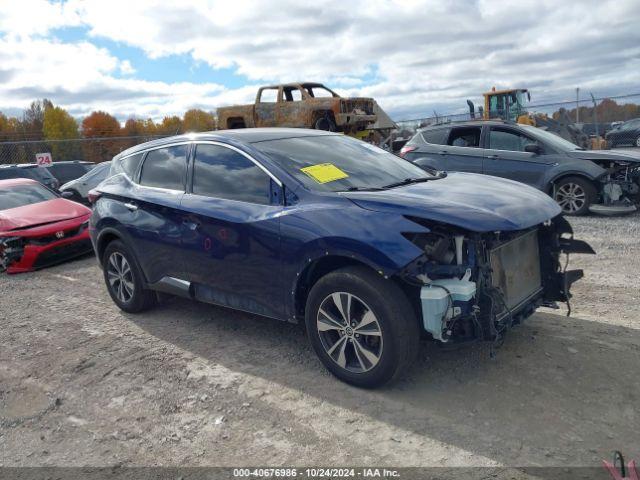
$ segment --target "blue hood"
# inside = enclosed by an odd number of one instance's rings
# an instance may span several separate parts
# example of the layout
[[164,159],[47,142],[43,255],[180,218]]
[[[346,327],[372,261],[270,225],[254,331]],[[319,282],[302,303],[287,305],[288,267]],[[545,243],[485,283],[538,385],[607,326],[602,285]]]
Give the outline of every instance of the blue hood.
[[560,207],[545,193],[518,182],[490,176],[465,173],[451,173],[445,178],[382,191],[362,192],[349,192],[342,194],[362,208],[377,211],[418,217],[457,226],[467,230],[478,232],[520,230],[539,224],[556,216],[561,212]]

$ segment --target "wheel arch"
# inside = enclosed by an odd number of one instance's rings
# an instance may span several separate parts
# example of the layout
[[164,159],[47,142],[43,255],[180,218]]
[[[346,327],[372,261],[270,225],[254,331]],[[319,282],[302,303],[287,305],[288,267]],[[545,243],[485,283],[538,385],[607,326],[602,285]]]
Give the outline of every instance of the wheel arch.
[[323,117],[327,117],[337,126],[336,119],[333,111],[329,108],[322,108],[313,110],[312,115],[312,126],[314,126],[317,120]]
[[228,117],[226,120],[226,127],[227,129],[231,129],[246,128],[247,122],[246,122],[244,117],[242,116],[231,116],[233,117]]
[[97,259],[101,267],[103,267],[102,261],[104,253],[109,243],[115,240],[123,241],[122,235],[116,229],[112,228],[104,228],[100,233],[97,238],[95,247]]
[[564,179],[568,177],[577,177],[582,178],[590,182],[599,194],[599,190],[597,182],[597,177],[593,177],[581,171],[566,171],[559,173],[549,180],[545,188],[545,193],[552,196],[554,185]]
[[323,277],[332,272],[348,266],[361,266],[368,269],[373,272],[380,274],[381,273],[370,265],[356,258],[343,255],[331,254],[314,259],[308,263],[297,276],[293,291],[293,315],[296,320],[303,321],[306,307],[306,301],[308,294],[316,283]]

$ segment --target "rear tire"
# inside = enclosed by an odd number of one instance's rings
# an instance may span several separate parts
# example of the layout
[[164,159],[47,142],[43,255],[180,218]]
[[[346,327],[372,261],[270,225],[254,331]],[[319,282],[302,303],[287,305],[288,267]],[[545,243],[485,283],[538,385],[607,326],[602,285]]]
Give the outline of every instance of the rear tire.
[[594,202],[597,197],[597,192],[595,187],[590,180],[582,177],[572,176],[561,179],[555,186],[553,192],[553,198],[560,206],[564,214],[570,216],[580,216],[588,213],[590,205]]
[[122,242],[118,240],[114,240],[107,245],[102,258],[103,273],[107,289],[114,303],[122,310],[129,313],[138,313],[149,309],[156,304],[156,296],[153,291],[145,289],[142,273],[134,257]]
[[310,341],[317,355],[326,368],[339,379],[356,386],[366,388],[374,388],[396,379],[407,371],[417,355],[420,335],[418,323],[410,303],[399,286],[365,267],[346,267],[330,273],[320,279],[312,288],[306,301],[305,321]]

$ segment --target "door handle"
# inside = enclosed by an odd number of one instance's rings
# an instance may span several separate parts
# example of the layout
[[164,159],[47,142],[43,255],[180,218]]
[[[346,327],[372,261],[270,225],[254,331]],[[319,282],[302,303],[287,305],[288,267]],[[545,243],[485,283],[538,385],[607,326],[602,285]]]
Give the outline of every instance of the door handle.
[[449,151],[443,150],[438,153],[441,155],[445,155],[449,153],[447,152]]
[[190,230],[193,231],[197,230],[200,225],[200,222],[184,221],[183,220],[183,225]]
[[500,157],[497,155],[490,155],[486,157],[489,159],[497,159]]
[[125,203],[124,206],[129,210],[133,212],[134,211],[138,210],[138,206],[132,203]]

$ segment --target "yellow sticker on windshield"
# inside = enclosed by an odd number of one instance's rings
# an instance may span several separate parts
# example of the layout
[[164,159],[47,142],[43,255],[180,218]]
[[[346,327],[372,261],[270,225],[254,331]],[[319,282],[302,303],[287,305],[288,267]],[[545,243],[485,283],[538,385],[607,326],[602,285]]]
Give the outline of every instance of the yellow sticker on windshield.
[[349,175],[331,163],[326,163],[305,167],[300,170],[317,182],[322,184],[346,178],[348,178]]

